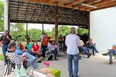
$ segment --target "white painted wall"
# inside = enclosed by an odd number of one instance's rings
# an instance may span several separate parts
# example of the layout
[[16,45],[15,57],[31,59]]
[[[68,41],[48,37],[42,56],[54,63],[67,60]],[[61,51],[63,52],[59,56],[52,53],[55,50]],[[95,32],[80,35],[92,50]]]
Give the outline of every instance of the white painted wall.
[[96,42],[97,46],[96,44],[98,50],[102,52],[102,53],[107,52],[107,49],[111,48],[113,44],[116,44],[116,7],[112,7],[112,8],[105,9],[91,12],[90,15],[90,37],[93,38],[93,41]]
[[8,30],[8,8],[9,4],[8,6],[8,0],[4,0],[4,30]]

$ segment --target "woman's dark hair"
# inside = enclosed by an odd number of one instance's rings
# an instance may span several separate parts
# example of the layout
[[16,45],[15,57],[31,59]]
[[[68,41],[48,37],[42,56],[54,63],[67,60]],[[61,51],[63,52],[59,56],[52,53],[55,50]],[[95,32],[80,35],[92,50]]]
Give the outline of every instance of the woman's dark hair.
[[16,46],[16,43],[9,43],[8,48],[10,49],[12,47]]
[[[56,44],[54,40],[50,43],[52,44],[51,45],[55,45]],[[53,44],[52,43],[53,41],[55,43]]]

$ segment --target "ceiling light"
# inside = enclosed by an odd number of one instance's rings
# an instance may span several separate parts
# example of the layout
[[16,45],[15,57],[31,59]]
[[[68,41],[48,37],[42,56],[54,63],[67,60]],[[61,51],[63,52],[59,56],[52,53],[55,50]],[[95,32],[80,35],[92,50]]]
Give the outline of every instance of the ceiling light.
[[95,6],[91,5],[82,3],[82,4],[80,5],[89,7],[94,8],[98,8]]
[[102,0],[96,0],[93,2],[100,2]]

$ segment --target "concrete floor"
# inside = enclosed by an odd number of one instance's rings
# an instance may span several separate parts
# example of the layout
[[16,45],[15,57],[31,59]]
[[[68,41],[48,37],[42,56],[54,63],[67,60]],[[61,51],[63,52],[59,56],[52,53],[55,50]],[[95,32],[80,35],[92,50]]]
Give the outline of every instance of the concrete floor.
[[[108,64],[108,56],[103,56],[99,53],[97,53],[96,56],[91,56],[90,58],[86,58],[86,56],[84,55],[82,55],[84,58],[80,60],[79,67],[79,76],[82,77],[116,77],[116,72],[115,74],[116,70],[116,61],[113,61],[115,62],[111,65]],[[53,68],[57,69],[61,71],[61,77],[68,77],[67,64],[67,60],[66,56],[60,56],[58,61],[50,61],[50,67]],[[39,67],[39,69],[43,68],[43,67],[42,63],[38,63]],[[6,76],[9,77],[14,77],[12,76]],[[30,69],[29,67],[28,71]]]

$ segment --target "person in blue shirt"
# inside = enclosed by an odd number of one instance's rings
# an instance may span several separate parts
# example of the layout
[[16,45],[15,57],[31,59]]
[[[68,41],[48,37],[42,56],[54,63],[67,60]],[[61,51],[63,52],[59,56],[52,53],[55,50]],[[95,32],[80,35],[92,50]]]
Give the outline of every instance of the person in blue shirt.
[[15,52],[17,55],[22,55],[23,54],[23,50],[22,52],[20,48],[22,46],[21,42],[18,42],[18,46],[17,44]]

